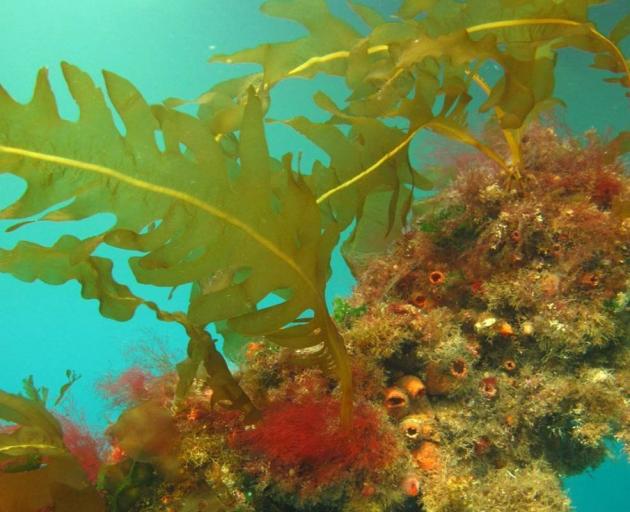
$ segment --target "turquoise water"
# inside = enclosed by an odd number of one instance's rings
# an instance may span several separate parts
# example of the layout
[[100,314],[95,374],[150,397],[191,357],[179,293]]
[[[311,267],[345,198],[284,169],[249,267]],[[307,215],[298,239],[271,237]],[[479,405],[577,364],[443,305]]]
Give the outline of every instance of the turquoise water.
[[[151,104],[172,96],[192,99],[214,83],[245,72],[246,66],[207,65],[206,60],[213,52],[226,53],[266,41],[287,40],[300,35],[302,29],[286,21],[266,17],[258,12],[259,0],[182,0],[174,3],[163,0],[92,0],[86,3],[75,0],[4,0],[0,13],[3,22],[0,37],[0,83],[19,101],[29,100],[36,70],[48,66],[53,84],[60,92],[60,111],[70,119],[78,113],[61,85],[60,60],[70,61],[98,78],[101,68],[121,74],[137,86]],[[22,378],[33,373],[38,383],[55,389],[63,383],[65,369],[72,368],[83,376],[74,388],[67,406],[74,415],[81,412],[88,424],[99,430],[112,418],[102,402],[95,398],[94,385],[103,375],[128,367],[135,357],[132,348],[136,342],[160,339],[175,359],[181,359],[186,339],[180,329],[156,322],[152,314],[141,308],[131,322],[119,323],[101,318],[95,301],[82,301],[76,283],[54,288],[40,283],[27,284],[0,274],[1,365],[0,388],[17,392]],[[564,98],[569,107],[564,119],[578,132],[594,127],[600,132],[613,134],[624,128],[628,130],[627,103],[619,89],[604,85],[599,74],[587,68],[590,58],[575,52],[564,52],[559,64],[558,95]],[[630,467],[613,445],[614,458],[592,473],[566,480],[578,512],[613,512],[626,510]],[[333,81],[317,80],[315,84],[302,81],[288,81],[275,91],[276,102],[271,116],[281,118],[300,113],[315,117],[319,114],[305,100],[315,88],[325,88],[331,95],[342,97],[343,93]],[[305,166],[319,154],[301,138],[276,126],[269,130],[271,151],[276,155],[288,150],[305,150]],[[55,226],[39,224],[0,236],[0,247],[10,247],[20,238],[48,244],[56,238]],[[630,11],[627,0],[617,0],[594,10],[594,19],[605,33],[617,18]],[[337,258],[328,298],[349,293],[353,283],[341,259]],[[0,208],[10,203],[23,190],[19,180],[0,175]],[[148,290],[142,293],[174,310],[184,308],[185,290],[179,290],[167,304],[165,293]],[[106,215],[75,224],[73,233],[88,234],[111,220]],[[332,0],[331,5],[340,15],[353,20],[344,0]],[[397,3],[372,0],[371,5],[387,4],[392,11]],[[116,268],[116,276],[125,276],[124,264]]]

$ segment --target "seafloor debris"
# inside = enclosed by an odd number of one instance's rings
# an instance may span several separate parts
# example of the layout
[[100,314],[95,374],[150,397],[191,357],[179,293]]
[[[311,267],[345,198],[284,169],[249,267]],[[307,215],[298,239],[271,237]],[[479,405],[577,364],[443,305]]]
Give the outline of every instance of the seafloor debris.
[[355,384],[355,406],[352,424],[341,425],[335,383],[316,370],[304,368],[293,352],[279,350],[259,340],[247,349],[239,381],[263,413],[256,427],[244,425],[238,413],[210,406],[211,390],[197,387],[173,415],[156,414],[170,442],[158,444],[145,423],[154,423],[152,408],[159,409],[159,395],[128,411],[110,431],[118,451],[100,478],[116,510],[335,511],[569,511],[569,501],[562,489],[559,477],[597,466],[606,456],[605,440],[615,438],[629,448],[628,369],[628,259],[630,255],[629,182],[620,163],[610,156],[606,145],[592,137],[583,146],[571,139],[563,140],[551,129],[536,127],[525,137],[525,175],[515,188],[506,186],[496,168],[472,160],[440,194],[423,202],[411,228],[390,252],[367,266],[350,301],[337,308],[343,318],[337,318],[351,351]]

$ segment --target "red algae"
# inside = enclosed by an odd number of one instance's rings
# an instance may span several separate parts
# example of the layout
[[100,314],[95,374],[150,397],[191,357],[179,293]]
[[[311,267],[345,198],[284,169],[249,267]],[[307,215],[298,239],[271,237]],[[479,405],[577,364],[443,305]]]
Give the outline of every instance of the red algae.
[[355,407],[351,425],[347,427],[342,426],[339,420],[339,401],[328,396],[317,401],[307,396],[301,403],[281,402],[271,404],[263,414],[262,420],[255,428],[243,430],[236,436],[235,443],[240,449],[265,458],[271,465],[272,471],[281,480],[291,469],[310,483],[302,489],[304,494],[314,493],[316,489],[334,484],[352,474],[370,475],[387,467],[398,455],[397,444],[392,433],[384,428],[384,421],[375,408],[362,403]]
[[95,483],[101,463],[102,463],[100,453],[103,447],[103,442],[94,438],[86,428],[79,425],[66,418],[60,418],[63,431],[63,440],[65,445],[68,450],[77,460],[85,472],[88,479],[91,483]]
[[609,209],[612,205],[613,199],[623,191],[623,184],[618,177],[608,173],[602,173],[596,177],[592,190],[591,196],[591,200],[597,204],[601,209]]
[[154,378],[151,373],[139,367],[135,366],[126,370],[116,377],[111,377],[99,383],[98,387],[102,393],[111,399],[114,404],[121,405],[129,405],[149,398],[149,382]]

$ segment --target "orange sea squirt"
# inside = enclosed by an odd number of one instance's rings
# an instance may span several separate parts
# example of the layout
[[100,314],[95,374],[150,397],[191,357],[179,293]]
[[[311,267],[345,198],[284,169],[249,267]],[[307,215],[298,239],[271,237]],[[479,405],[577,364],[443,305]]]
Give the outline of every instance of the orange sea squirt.
[[369,483],[365,482],[361,490],[361,495],[365,497],[369,497],[373,496],[376,492],[376,489],[374,485]]
[[403,419],[400,424],[400,427],[404,435],[411,440],[429,440],[437,442],[439,441],[439,434],[434,427],[433,417],[426,413],[421,413],[408,416]]
[[512,359],[506,359],[503,363],[503,367],[506,371],[510,372],[514,371],[517,367],[516,362]]
[[412,455],[415,463],[418,468],[425,471],[434,471],[440,468],[439,457],[439,446],[437,443],[430,441],[423,441],[418,448],[413,451]]
[[493,398],[497,395],[498,391],[497,385],[497,381],[496,377],[486,377],[481,380],[480,387],[481,393],[487,398]]
[[385,389],[384,405],[390,414],[399,415],[405,412],[409,405],[409,397],[403,388],[395,386]]
[[468,368],[465,360],[461,358],[453,360],[450,366],[450,372],[452,376],[458,379],[464,379],[468,374]]
[[497,328],[497,332],[502,336],[507,337],[512,336],[514,335],[514,331],[511,325],[507,322],[500,322]]
[[421,379],[415,376],[411,375],[405,375],[396,382],[396,386],[403,389],[407,393],[409,397],[414,398],[419,398],[425,395],[425,386]]
[[587,288],[596,288],[599,284],[599,277],[594,272],[589,272],[584,274],[580,277],[579,281],[581,285]]
[[423,294],[420,292],[414,292],[411,296],[411,303],[415,306],[420,309],[427,309],[429,302],[428,298]]
[[414,497],[418,495],[420,490],[420,485],[418,477],[412,474],[406,476],[403,481],[401,485],[402,491],[408,496]]
[[444,283],[446,279],[444,272],[438,270],[434,270],[429,273],[429,280],[430,284],[435,285],[433,286],[439,285]]

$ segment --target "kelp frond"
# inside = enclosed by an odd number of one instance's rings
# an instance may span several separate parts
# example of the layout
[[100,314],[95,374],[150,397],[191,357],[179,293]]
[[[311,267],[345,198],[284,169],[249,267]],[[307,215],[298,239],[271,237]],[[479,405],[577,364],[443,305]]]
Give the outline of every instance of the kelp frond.
[[41,510],[50,502],[51,498],[66,503],[73,508],[98,512],[104,511],[103,498],[91,485],[79,460],[72,455],[66,446],[62,426],[58,419],[49,412],[41,401],[0,391],[0,420],[10,422],[10,427],[0,428],[0,495],[3,507],[7,510]]
[[[367,34],[359,34],[351,25],[332,15],[324,1],[291,0],[269,0],[261,7],[264,13],[297,21],[306,28],[308,34],[294,41],[266,44],[229,55],[216,55],[211,61],[257,63],[263,68],[261,78],[268,89],[287,77],[312,78],[317,72],[343,77],[351,92],[344,106],[338,107],[320,93],[315,96],[316,104],[331,114],[328,125],[350,125],[344,144],[336,134],[336,147],[355,152],[341,165],[332,155],[330,133],[324,148],[313,133],[315,128],[306,130],[304,119],[288,120],[289,124],[324,149],[331,158],[330,166],[318,163],[309,182],[326,216],[334,218],[345,228],[355,220],[359,230],[367,203],[385,192],[389,195],[389,219],[381,234],[384,240],[392,228],[394,218],[405,216],[406,201],[399,200],[418,184],[427,189],[429,180],[413,172],[402,172],[409,144],[420,129],[425,128],[477,149],[498,165],[509,180],[516,183],[523,174],[519,132],[531,116],[550,101],[554,86],[554,69],[557,50],[566,47],[577,47],[595,55],[595,66],[618,74],[608,80],[630,87],[627,62],[616,45],[626,34],[622,20],[607,38],[587,20],[588,2],[577,3],[569,0],[554,2],[538,1],[507,5],[497,0],[403,2],[398,12],[399,20],[386,19],[375,10],[354,2],[351,7],[369,27]],[[506,157],[473,134],[468,124],[471,82],[479,85],[487,95],[480,112],[493,112],[503,132],[507,146]],[[399,133],[387,145],[381,144],[377,153],[355,145],[353,139],[365,139],[366,124],[378,122]],[[482,75],[483,63],[496,63],[503,75],[491,86]],[[222,117],[223,109],[203,102],[200,109],[206,119]],[[318,133],[328,129],[316,122]],[[399,126],[401,117],[407,126]]]
[[[312,57],[303,63],[287,72],[287,76],[291,76],[300,75],[311,67],[320,64],[330,62],[334,60],[349,58],[351,54],[350,51],[338,51],[325,55]],[[378,45],[367,48],[367,54],[369,55],[390,50],[388,45]]]
[[[19,106],[4,92],[0,98],[3,122],[0,138],[0,165],[26,181],[28,186],[24,195],[0,214],[3,219],[32,217],[51,209],[41,220],[74,220],[105,212],[115,213],[115,226],[84,241],[67,236],[52,248],[21,242],[13,250],[3,251],[3,270],[30,280],[37,277],[56,284],[75,278],[81,282],[86,296],[114,306],[100,309],[107,316],[120,320],[128,319],[139,304],[146,303],[111,278],[111,261],[91,254],[103,243],[144,254],[129,261],[138,282],[171,287],[190,283],[194,285],[187,314],[160,312],[159,316],[181,322],[192,339],[189,353],[200,356],[192,363],[180,367],[187,382],[203,361],[206,369],[226,387],[226,368],[217,350],[207,350],[212,341],[202,333],[204,324],[227,319],[230,328],[250,336],[282,337],[283,347],[300,348],[322,345],[341,377],[346,417],[350,402],[350,374],[342,341],[328,315],[323,299],[330,253],[340,234],[334,223],[322,231],[315,199],[287,161],[281,164],[268,157],[262,122],[262,104],[250,88],[239,132],[237,154],[228,154],[199,120],[163,107],[149,107],[130,84],[112,73],[104,74],[108,93],[125,126],[126,135],[119,135],[102,95],[85,73],[64,63],[64,76],[81,113],[76,124],[59,118],[45,72],[40,73],[32,102]],[[25,275],[24,260],[11,256],[28,250],[29,267],[41,271]],[[297,337],[291,325],[309,311],[311,315]],[[281,303],[268,307],[259,304],[270,294],[285,297]],[[153,133],[161,132],[166,149],[160,151]],[[71,268],[85,261],[81,274],[67,272]],[[234,401],[235,389],[224,393]],[[66,261],[62,266],[47,264],[54,261]]]
[[523,26],[532,26],[553,25],[574,27],[578,27],[586,29],[590,35],[604,44],[610,53],[617,61],[620,70],[625,76],[622,82],[626,84],[626,87],[630,87],[630,69],[624,56],[616,44],[597,30],[589,23],[582,23],[564,19],[557,19],[534,18],[530,19],[521,19],[507,20],[485,23],[466,28],[468,34],[490,30],[502,29]]

